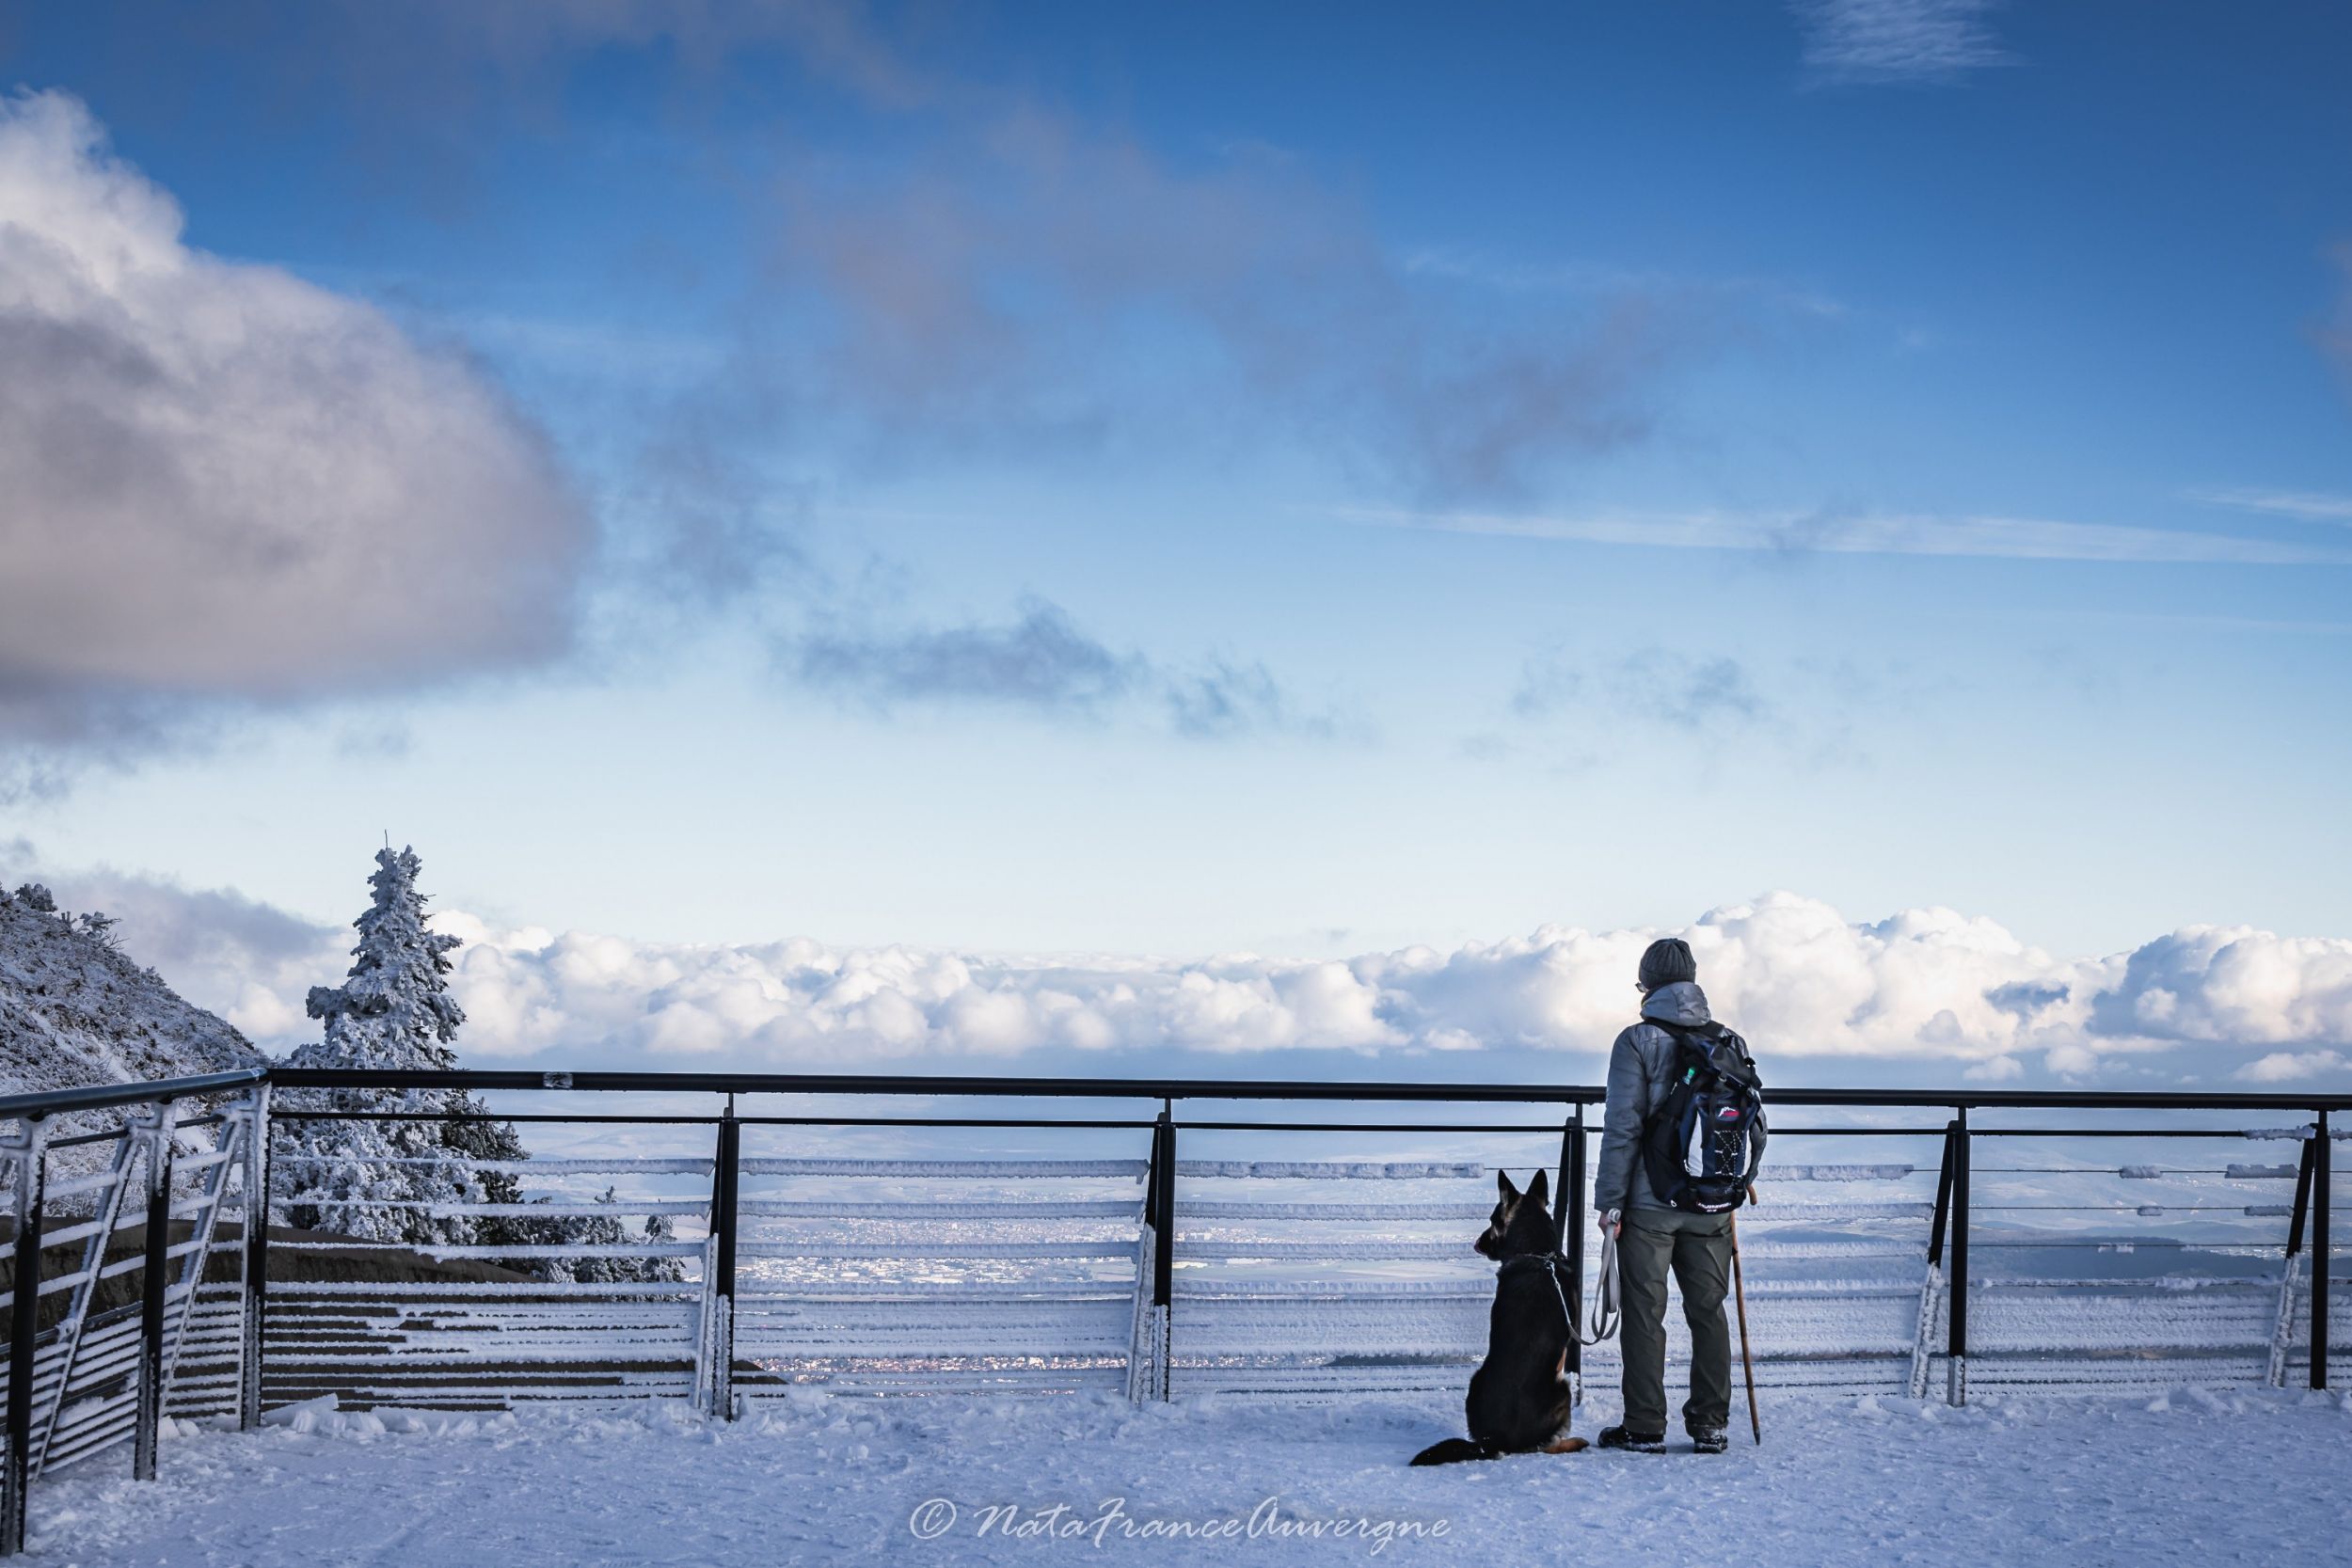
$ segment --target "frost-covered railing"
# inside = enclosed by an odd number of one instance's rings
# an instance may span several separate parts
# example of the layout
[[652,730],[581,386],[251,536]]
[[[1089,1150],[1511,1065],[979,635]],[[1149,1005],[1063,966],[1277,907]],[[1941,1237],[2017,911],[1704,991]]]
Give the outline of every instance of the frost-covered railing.
[[129,1443],[135,1478],[154,1478],[158,1438],[171,1420],[258,1407],[241,1382],[259,1326],[246,1275],[247,1222],[268,1105],[265,1074],[260,1070],[0,1098],[0,1152],[9,1187],[8,1355],[7,1364],[5,1497],[0,1498],[0,1556],[23,1549],[28,1485],[43,1470]]
[[[1567,1276],[1585,1291],[1600,1090],[1584,1086],[633,1073],[345,1073],[280,1069],[202,1118],[190,1087],[151,1085],[112,1102],[180,1105],[164,1251],[175,1268],[160,1331],[83,1306],[32,1319],[25,1476],[183,1415],[235,1412],[244,1422],[325,1397],[354,1407],[498,1408],[527,1400],[679,1399],[729,1418],[765,1391],[806,1381],[875,1393],[1106,1387],[1149,1400],[1222,1389],[1325,1395],[1372,1388],[1456,1389],[1483,1349],[1493,1273],[1469,1247],[1493,1200],[1495,1170],[1553,1172]],[[2330,1235],[2335,1162],[2352,1097],[1778,1090],[1760,1201],[1739,1217],[1760,1384],[1965,1400],[1969,1386],[2082,1388],[2342,1381],[2352,1296]],[[30,1226],[44,1304],[139,1267],[121,1258],[77,1265],[68,1249],[113,1229],[160,1133],[141,1111],[114,1139],[55,1136],[54,1116],[10,1101],[18,1197],[96,1206],[67,1226]],[[316,1136],[321,1125],[499,1122],[506,1153],[383,1155],[383,1144]],[[353,1234],[319,1227],[320,1215],[409,1212],[450,1223]],[[458,1169],[462,1183],[430,1198],[394,1196],[401,1161]],[[278,1223],[246,1227],[244,1193],[267,1187]],[[1573,1363],[1578,1377],[1614,1379],[1613,1345]],[[149,1341],[166,1347],[155,1377],[134,1376]],[[350,1090],[379,1094],[389,1109],[351,1109]]]
[[[564,1391],[588,1398],[687,1386],[714,1411],[784,1381],[880,1390],[1121,1386],[1139,1399],[1225,1387],[1270,1391],[1454,1386],[1483,1348],[1491,1270],[1469,1250],[1500,1168],[1556,1170],[1568,1276],[1584,1281],[1598,1089],[1574,1086],[791,1075],[279,1074],[285,1085],[540,1092],[532,1104],[570,1103],[589,1094],[728,1093],[726,1115],[657,1117],[711,1152],[698,1164],[674,1141],[641,1167],[707,1178],[707,1196],[675,1205],[699,1310],[658,1323],[643,1291],[629,1291],[636,1348],[667,1355],[664,1376],[620,1377],[621,1342],[551,1312],[576,1287],[516,1288],[515,1307],[476,1300],[465,1324],[421,1319],[427,1340],[378,1338],[379,1380],[279,1382],[274,1330],[272,1389],[386,1400],[422,1385],[434,1357],[465,1363],[449,1388],[486,1402],[548,1391],[500,1347],[546,1326],[575,1335]],[[1782,1090],[1761,1202],[1740,1216],[1762,1383],[1965,1399],[1967,1386],[2125,1387],[2187,1381],[2324,1384],[2349,1329],[2327,1231],[2344,1096]],[[1211,1119],[1208,1107],[1329,1105],[1343,1101],[1400,1116],[1406,1105],[1512,1107],[1556,1120]],[[1079,1101],[1157,1115],[869,1116],[871,1099],[915,1097],[1038,1111]],[[365,1336],[346,1341],[328,1369],[352,1373]],[[775,1114],[736,1109],[735,1097],[782,1097]],[[1601,1346],[1588,1370],[1613,1378],[1615,1347]],[[982,1134],[1020,1138],[1017,1148],[974,1147]],[[289,1366],[319,1370],[321,1358],[299,1347]]]
[[[2145,1112],[2094,1128],[2033,1123],[2023,1115],[1971,1129],[1965,1109],[1939,1127],[1879,1115],[1867,1124],[1807,1125],[1795,1109],[1814,1097],[1787,1093],[1758,1202],[1738,1215],[1761,1385],[1965,1400],[1970,1381],[2012,1390],[2160,1388],[2184,1383],[2319,1385],[2351,1322],[2312,1261],[2324,1255],[2330,1164],[2319,1120],[2282,1127],[2265,1110],[2249,1126],[2196,1126],[2178,1109],[2152,1126]],[[1457,1388],[1484,1349],[1493,1271],[1467,1246],[1494,1200],[1494,1162],[1521,1173],[1543,1162],[1524,1130],[1489,1125],[1447,1130],[1485,1137],[1494,1155],[1464,1164],[1177,1160],[1168,1208],[1176,1217],[1170,1352],[1156,1385],[1177,1392]],[[1557,1164],[1567,1275],[1581,1285],[1597,1132],[1571,1112]],[[1575,1349],[1571,1372],[1615,1381],[1617,1345]],[[2264,1157],[2282,1137],[2300,1150],[2291,1162]]]

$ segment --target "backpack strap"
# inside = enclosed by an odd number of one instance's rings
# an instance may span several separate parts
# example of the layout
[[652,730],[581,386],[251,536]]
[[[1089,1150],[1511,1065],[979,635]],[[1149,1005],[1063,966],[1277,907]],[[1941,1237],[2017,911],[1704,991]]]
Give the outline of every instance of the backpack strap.
[[1697,1050],[1712,1067],[1716,1065],[1714,1047],[1728,1044],[1752,1085],[1760,1089],[1760,1079],[1743,1037],[1718,1021],[1710,1021],[1703,1025],[1692,1026],[1645,1016],[1641,1022],[1661,1029],[1686,1050]]

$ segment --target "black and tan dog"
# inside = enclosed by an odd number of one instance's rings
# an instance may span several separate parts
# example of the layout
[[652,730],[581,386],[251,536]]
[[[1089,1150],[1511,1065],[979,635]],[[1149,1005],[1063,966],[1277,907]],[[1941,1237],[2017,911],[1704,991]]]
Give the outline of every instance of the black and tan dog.
[[1504,1172],[1499,1175],[1500,1196],[1486,1230],[1472,1243],[1478,1252],[1502,1263],[1490,1317],[1489,1342],[1485,1359],[1470,1379],[1465,1406],[1470,1438],[1448,1438],[1422,1451],[1410,1462],[1415,1465],[1433,1465],[1521,1452],[1572,1453],[1588,1446],[1583,1439],[1568,1436],[1572,1394],[1564,1368],[1572,1327],[1568,1303],[1555,1273],[1561,1237],[1547,1207],[1548,1175],[1539,1169],[1522,1195]]

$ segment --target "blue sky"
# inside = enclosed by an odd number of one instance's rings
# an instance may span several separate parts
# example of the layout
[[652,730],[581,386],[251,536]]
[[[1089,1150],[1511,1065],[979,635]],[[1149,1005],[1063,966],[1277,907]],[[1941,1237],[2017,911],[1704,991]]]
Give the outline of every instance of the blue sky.
[[[2109,954],[2201,922],[2327,938],[2352,932],[2346,679],[2352,658],[2352,20],[2337,6],[1935,4],[1390,7],[673,8],[648,1],[573,9],[24,8],[0,31],[0,83],[77,100],[95,137],[55,179],[143,181],[185,213],[171,266],[225,267],[247,329],[307,367],[324,353],[302,310],[346,311],[375,348],[238,431],[348,399],[326,439],[372,443],[276,525],[342,575],[246,607],[258,565],[118,661],[0,647],[15,785],[0,819],[40,863],[151,873],[341,920],[383,832],[421,848],[443,900],[491,922],[698,943],[808,936],[971,950],[1343,955],[1572,927],[1660,927],[1779,888],[1864,918],[1948,905],[2064,955]],[[74,512],[76,477],[41,470],[63,574],[164,572],[162,553]],[[265,441],[212,438],[255,467],[240,494],[294,498]],[[321,292],[297,309],[255,280],[276,268]],[[436,455],[479,436],[479,468],[444,476]],[[355,517],[329,544],[302,533],[349,499]]]

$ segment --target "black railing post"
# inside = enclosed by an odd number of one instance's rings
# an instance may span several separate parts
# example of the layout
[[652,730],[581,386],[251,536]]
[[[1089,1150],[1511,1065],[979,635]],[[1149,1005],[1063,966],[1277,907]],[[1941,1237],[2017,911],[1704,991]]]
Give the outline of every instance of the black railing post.
[[2270,1386],[2283,1387],[2291,1336],[2294,1291],[2305,1241],[2313,1170],[2314,1143],[2307,1134],[2301,1140],[2280,1279],[2280,1296],[2273,1333],[2266,1380]]
[[1928,1259],[1931,1265],[1942,1265],[1949,1216],[1954,1171],[1954,1155],[1957,1123],[1947,1123],[1942,1146],[1940,1167],[1928,1251]]
[[1970,1212],[1970,1152],[1966,1106],[1960,1107],[1950,1126],[1948,1147],[1951,1264],[1948,1278],[1947,1402],[1954,1406],[1964,1405],[1966,1397],[1967,1306]]
[[40,1259],[44,1213],[46,1122],[34,1117],[24,1121],[13,1144],[16,1184],[8,1386],[6,1410],[7,1444],[4,1497],[0,1497],[0,1556],[13,1555],[24,1550],[29,1481],[40,1309]]
[[1148,1218],[1154,1237],[1149,1328],[1151,1365],[1148,1396],[1163,1401],[1172,1398],[1172,1291],[1176,1225],[1175,1196],[1177,1178],[1176,1136],[1171,1101],[1164,1101],[1153,1128],[1147,1193]]
[[[270,1150],[273,1123],[269,1116],[270,1089],[266,1084],[253,1090],[254,1101],[248,1122],[244,1220],[245,1237],[243,1341],[241,1352],[238,1414],[240,1431],[259,1429],[263,1407],[265,1331],[269,1262],[269,1222],[272,1175]],[[194,1290],[201,1279],[200,1266],[190,1286]]]
[[1152,1304],[1163,1310],[1171,1307],[1175,1233],[1176,1140],[1171,1107],[1164,1104],[1154,1125],[1152,1164],[1154,1185],[1152,1199],[1155,1241]]
[[2328,1113],[2325,1108],[2316,1111],[2316,1123],[2311,1145],[2311,1301],[2310,1386],[2315,1390],[2328,1387],[2328,1351],[2329,1275],[2331,1265],[2330,1222],[2332,1161]]
[[1933,1309],[1942,1277],[1953,1192],[1958,1123],[1947,1121],[1941,1143],[1941,1156],[1927,1253],[1927,1268],[1922,1282],[1908,1388],[1911,1398],[1925,1399],[1931,1358]]
[[169,1261],[173,1134],[169,1101],[160,1103],[154,1112],[155,1125],[146,1132],[148,1185],[141,1286],[141,1333],[138,1395],[135,1422],[134,1480],[155,1480],[159,1429],[165,1402],[165,1329]]
[[[1564,1129],[1556,1215],[1562,1237],[1562,1251],[1566,1275],[1567,1295],[1572,1313],[1582,1312],[1586,1150],[1583,1103],[1579,1101]],[[1575,1399],[1581,1401],[1581,1325],[1571,1320],[1565,1364]]]
[[711,1405],[713,1414],[727,1421],[737,1418],[733,1388],[734,1336],[733,1315],[736,1277],[740,1139],[740,1125],[731,1095],[723,1117],[719,1125],[714,1167],[711,1226],[715,1241],[712,1267],[713,1309],[711,1330]]
[[2302,1250],[2306,1234],[2312,1179],[2315,1140],[2305,1138],[2297,1168],[2296,1191],[2292,1206],[2286,1253],[2288,1259],[2296,1257]]

